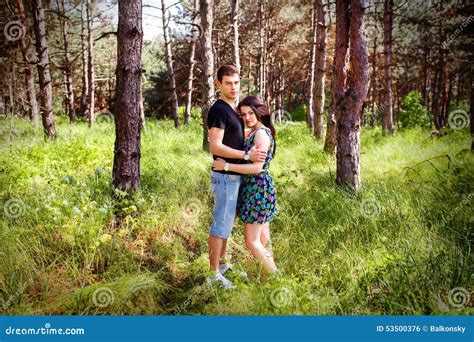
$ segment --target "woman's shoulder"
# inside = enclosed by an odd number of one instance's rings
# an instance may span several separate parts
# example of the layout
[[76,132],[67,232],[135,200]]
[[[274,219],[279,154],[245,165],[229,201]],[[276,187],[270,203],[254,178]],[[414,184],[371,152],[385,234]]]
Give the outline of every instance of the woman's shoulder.
[[268,127],[264,126],[263,126],[257,130],[256,133],[262,136],[266,136],[271,140],[273,140],[273,137],[271,131]]
[[260,128],[254,132],[255,138],[255,139],[260,140],[260,141],[265,140],[270,142],[272,139],[271,131],[266,127],[262,127]]

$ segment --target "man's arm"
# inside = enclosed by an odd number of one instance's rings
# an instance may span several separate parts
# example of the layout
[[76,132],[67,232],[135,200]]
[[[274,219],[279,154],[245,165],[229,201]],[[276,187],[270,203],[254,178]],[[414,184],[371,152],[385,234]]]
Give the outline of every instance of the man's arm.
[[[255,162],[248,164],[237,164],[229,163],[229,169],[227,170],[234,172],[242,174],[257,174],[263,170],[263,166],[264,162]],[[270,140],[266,134],[262,132],[257,132],[255,138],[255,144],[258,144],[268,152],[270,145]],[[218,171],[224,169],[225,162],[223,159],[219,159],[214,161],[213,168]]]
[[[213,155],[219,156],[225,158],[240,159],[244,159],[245,151],[241,150],[234,149],[222,143],[224,135],[224,129],[213,127],[209,130],[210,150]],[[249,156],[251,161],[264,161],[266,156],[266,151],[259,148],[258,149],[256,144],[249,152]]]

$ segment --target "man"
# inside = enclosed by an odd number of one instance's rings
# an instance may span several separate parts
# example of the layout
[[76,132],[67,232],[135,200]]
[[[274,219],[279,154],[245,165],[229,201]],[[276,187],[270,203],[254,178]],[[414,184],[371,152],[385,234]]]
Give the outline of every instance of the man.
[[[218,69],[216,85],[220,92],[219,98],[209,110],[207,124],[209,128],[210,149],[214,159],[219,157],[230,163],[239,163],[247,161],[265,161],[266,151],[254,147],[247,154],[243,149],[245,134],[243,122],[235,110],[237,101],[239,96],[240,78],[238,70],[230,65],[223,65]],[[211,171],[211,189],[215,197],[213,216],[213,222],[210,227],[209,246],[210,267],[213,273],[207,280],[210,284],[216,282],[228,289],[236,288],[224,275],[233,265],[225,261],[227,241],[231,233],[235,217],[237,202],[241,180],[241,174],[230,172],[228,168],[222,171]]]

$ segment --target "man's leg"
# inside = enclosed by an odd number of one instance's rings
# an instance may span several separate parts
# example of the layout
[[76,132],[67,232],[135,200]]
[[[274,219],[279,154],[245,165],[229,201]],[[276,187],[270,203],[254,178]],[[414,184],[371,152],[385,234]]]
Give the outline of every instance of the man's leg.
[[209,246],[209,256],[211,269],[219,273],[219,265],[220,261],[225,262],[227,244],[227,240],[230,235],[234,221],[238,195],[241,181],[240,176],[211,173],[211,185],[214,195],[214,205],[213,222],[211,225],[210,233],[208,242]]
[[223,239],[223,241],[220,256],[220,263],[225,263],[226,256],[227,244],[227,239]]
[[227,242],[227,239],[220,238],[211,234],[210,233],[208,242],[209,244],[209,250],[210,266],[211,270],[215,271],[216,273],[219,272],[219,263],[222,252],[223,249],[225,251],[224,245],[225,246]]

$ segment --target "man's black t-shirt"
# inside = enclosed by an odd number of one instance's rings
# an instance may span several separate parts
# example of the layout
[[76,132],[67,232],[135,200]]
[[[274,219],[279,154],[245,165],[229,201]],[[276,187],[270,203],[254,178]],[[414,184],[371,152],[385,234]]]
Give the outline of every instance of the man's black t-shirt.
[[[216,127],[224,130],[223,144],[237,150],[243,150],[244,139],[245,137],[243,121],[239,117],[238,115],[230,105],[219,98],[211,107],[208,114],[207,124],[209,129]],[[227,158],[215,155],[213,155],[214,160],[218,157],[223,159],[230,163],[242,163],[244,159],[237,159]],[[239,174],[234,172],[215,171],[220,173]]]

